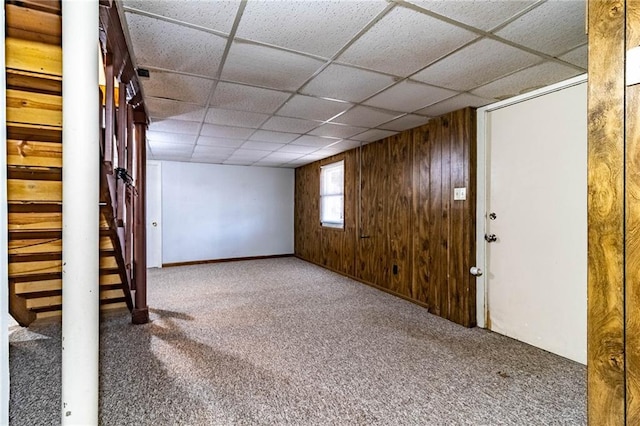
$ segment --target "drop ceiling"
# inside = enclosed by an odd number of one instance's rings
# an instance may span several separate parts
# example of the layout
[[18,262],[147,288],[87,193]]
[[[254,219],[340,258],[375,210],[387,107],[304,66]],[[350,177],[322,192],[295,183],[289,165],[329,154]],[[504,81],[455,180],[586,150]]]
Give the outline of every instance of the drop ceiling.
[[143,94],[151,122],[148,133],[148,155],[150,159],[236,165],[294,168],[426,123],[430,118],[467,106],[478,107],[586,72],[585,1],[562,0],[534,1],[482,0],[334,0],[243,1],[193,0],[123,0],[121,9],[136,67],[148,69],[151,77],[141,79]]

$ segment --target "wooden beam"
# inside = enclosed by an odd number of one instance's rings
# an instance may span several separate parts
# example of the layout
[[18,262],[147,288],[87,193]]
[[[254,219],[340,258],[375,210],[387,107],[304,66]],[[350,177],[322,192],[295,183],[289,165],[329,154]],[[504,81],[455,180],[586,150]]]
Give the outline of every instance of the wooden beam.
[[588,126],[588,347],[587,354],[588,376],[588,422],[593,425],[623,425],[625,421],[624,292],[625,279],[624,274],[624,100],[625,13],[623,4],[616,1],[591,0],[588,4],[589,51]]

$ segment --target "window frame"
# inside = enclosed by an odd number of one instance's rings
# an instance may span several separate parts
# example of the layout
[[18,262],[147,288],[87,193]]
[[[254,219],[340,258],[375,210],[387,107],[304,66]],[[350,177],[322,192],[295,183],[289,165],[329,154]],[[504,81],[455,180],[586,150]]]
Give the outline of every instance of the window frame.
[[[345,196],[345,162],[343,158],[342,160],[334,161],[320,166],[319,211],[320,224],[323,228],[327,228],[343,230],[344,226],[345,206],[344,202]],[[325,200],[336,197],[341,197],[341,213],[340,211],[341,220],[339,221],[322,220],[327,216],[324,213]],[[327,179],[324,174],[338,168],[341,168],[342,178],[340,192],[328,192],[325,181]]]

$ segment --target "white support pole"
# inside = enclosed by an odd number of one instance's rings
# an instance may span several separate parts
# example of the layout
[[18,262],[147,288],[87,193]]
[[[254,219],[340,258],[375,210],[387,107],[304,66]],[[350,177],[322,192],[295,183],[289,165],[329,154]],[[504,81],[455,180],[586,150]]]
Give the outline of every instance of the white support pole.
[[[7,231],[8,217],[7,207],[6,142],[6,131],[2,131],[0,138],[0,183],[3,187],[0,193],[0,315],[0,351],[1,355],[0,364],[0,424],[9,424],[9,357],[8,324],[9,309],[8,304],[8,239]],[[5,72],[1,72],[0,77],[0,122],[5,123],[3,128],[6,129],[6,87]],[[5,11],[3,7],[0,16],[0,33],[3,41],[5,38]],[[0,47],[0,60],[5,70],[5,46],[3,42]]]
[[62,408],[61,417],[63,425],[98,425],[99,296],[99,118],[98,77],[99,8],[97,0],[62,0],[63,79],[63,241],[62,358]]

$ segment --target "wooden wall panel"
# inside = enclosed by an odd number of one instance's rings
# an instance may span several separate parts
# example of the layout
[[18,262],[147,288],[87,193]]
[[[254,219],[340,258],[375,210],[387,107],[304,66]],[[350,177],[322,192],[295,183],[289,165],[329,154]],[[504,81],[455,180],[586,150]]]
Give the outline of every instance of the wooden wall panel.
[[593,425],[623,425],[625,417],[624,336],[624,156],[624,66],[625,44],[625,11],[621,3],[606,1],[590,1],[588,14],[589,26],[588,151],[588,330],[587,338],[588,392],[588,422]]
[[[388,288],[388,274],[389,268],[388,263],[386,225],[385,210],[386,212],[388,149],[383,140],[363,146],[361,157],[362,166],[361,173],[360,216],[361,226],[356,255],[356,277],[364,281]],[[349,252],[344,255],[351,255]]]
[[[626,273],[625,282],[625,358],[626,392],[626,421],[628,425],[635,425],[640,424],[640,175],[640,85],[634,85],[626,88],[626,103],[625,108],[626,122],[625,137],[626,141],[625,178],[626,185],[625,192],[626,210],[625,269]],[[627,2],[626,19],[626,46],[636,47],[640,45],[640,1]]]
[[411,241],[412,221],[412,192],[413,184],[412,161],[412,132],[404,132],[399,135],[389,138],[387,144],[389,151],[386,198],[387,202],[387,232],[389,243],[389,252],[388,265],[390,269],[388,289],[394,292],[412,298],[411,287],[412,251]]
[[[345,230],[321,228],[318,221],[319,176],[321,164],[339,160],[339,156],[296,169],[296,256],[346,274],[426,306],[431,312],[467,326],[475,325],[475,280],[467,272],[475,259],[474,232],[475,208],[474,155],[475,144],[474,111],[466,109],[433,120],[426,125],[345,153]],[[467,187],[467,201],[453,201],[453,187]],[[306,210],[316,202],[313,215]]]

